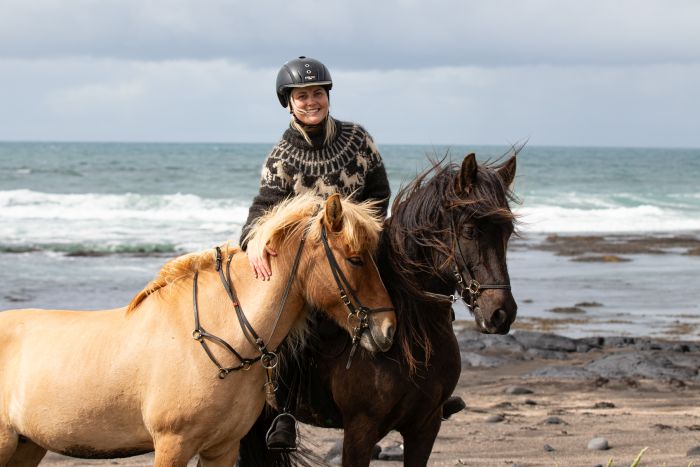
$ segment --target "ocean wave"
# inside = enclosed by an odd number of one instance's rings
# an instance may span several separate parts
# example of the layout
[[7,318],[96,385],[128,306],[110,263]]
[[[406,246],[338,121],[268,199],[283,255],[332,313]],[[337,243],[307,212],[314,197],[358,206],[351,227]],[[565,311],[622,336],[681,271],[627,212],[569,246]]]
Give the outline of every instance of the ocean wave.
[[24,253],[47,252],[59,253],[65,256],[74,257],[85,257],[115,255],[140,256],[151,256],[170,255],[183,252],[176,245],[169,243],[154,244],[150,243],[122,244],[102,244],[85,242],[87,243],[46,243],[10,244],[0,244],[0,253],[4,253],[19,254]]
[[627,232],[659,232],[682,231],[700,231],[700,211],[696,210],[691,212],[684,210],[669,209],[657,206],[644,205],[632,207],[616,207],[601,209],[584,209],[542,205],[540,206],[524,207],[514,210],[520,217],[522,230],[526,232],[567,233],[591,232],[600,233]]
[[248,208],[240,201],[225,199],[209,199],[190,194],[148,195],[131,193],[119,194],[54,194],[22,189],[20,190],[0,191],[0,220],[40,219],[68,221],[73,220],[125,220],[205,222],[212,222],[218,219],[244,222],[248,213]]

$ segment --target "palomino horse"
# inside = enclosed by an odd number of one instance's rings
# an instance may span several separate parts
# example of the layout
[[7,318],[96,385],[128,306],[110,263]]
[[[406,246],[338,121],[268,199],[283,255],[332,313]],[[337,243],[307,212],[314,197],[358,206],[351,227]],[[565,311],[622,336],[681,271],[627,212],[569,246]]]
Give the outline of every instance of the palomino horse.
[[[347,338],[336,332],[336,340],[328,338],[328,322],[321,326],[322,341],[306,351],[304,363],[283,378],[286,384],[278,394],[278,402],[287,405],[300,421],[323,427],[344,428],[343,466],[368,466],[374,445],[391,430],[398,430],[403,435],[405,466],[425,466],[441,424],[442,405],[453,392],[461,372],[460,352],[452,327],[451,302],[461,297],[467,302],[482,332],[506,334],[516,316],[517,306],[510,291],[506,259],[507,242],[514,230],[514,217],[509,207],[510,191],[516,168],[515,155],[500,166],[477,165],[474,154],[469,154],[460,166],[436,163],[398,193],[383,232],[378,261],[380,271],[396,307],[398,326],[394,347],[388,352],[377,356],[358,354],[346,371],[349,354]],[[286,465],[296,459],[287,457],[280,459],[265,451],[260,438],[271,418],[264,415],[241,443],[241,466],[264,465]]]
[[[320,308],[350,332],[347,307],[369,313],[369,330],[361,335],[361,346],[370,353],[390,348],[397,319],[372,257],[378,242],[381,223],[374,217],[372,203],[356,204],[333,195],[322,208],[323,199],[307,195],[287,201],[262,218],[252,231],[249,248],[256,250],[269,243],[280,253],[273,260],[276,274],[269,282],[255,281],[245,254],[233,248],[228,263],[220,255],[208,252],[185,255],[166,264],[155,279],[125,308],[95,312],[28,310],[0,312],[0,466],[36,466],[48,449],[75,457],[96,458],[124,457],[155,450],[155,467],[185,466],[190,458],[199,453],[201,466],[232,466],[236,461],[240,439],[250,428],[265,404],[266,391],[276,384],[268,376],[277,359],[274,351],[293,327],[305,322],[305,311],[311,306]],[[348,291],[354,300],[339,296]],[[241,307],[249,314],[241,319]]]

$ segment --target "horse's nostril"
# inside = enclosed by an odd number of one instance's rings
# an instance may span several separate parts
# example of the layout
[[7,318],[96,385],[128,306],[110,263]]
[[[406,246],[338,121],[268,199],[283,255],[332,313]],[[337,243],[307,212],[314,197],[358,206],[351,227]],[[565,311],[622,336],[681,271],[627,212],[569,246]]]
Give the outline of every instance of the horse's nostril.
[[500,327],[506,323],[508,318],[507,314],[504,309],[498,308],[492,315],[491,320],[492,324],[496,327]]

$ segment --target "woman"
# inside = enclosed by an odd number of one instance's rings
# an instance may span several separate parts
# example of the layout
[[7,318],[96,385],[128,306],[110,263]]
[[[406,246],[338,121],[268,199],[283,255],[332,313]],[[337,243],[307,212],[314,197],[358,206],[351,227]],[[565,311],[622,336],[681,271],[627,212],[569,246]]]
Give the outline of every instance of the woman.
[[[381,157],[369,133],[358,124],[336,120],[329,115],[329,92],[333,85],[329,70],[320,61],[302,56],[284,64],[278,73],[276,85],[277,96],[282,107],[287,108],[292,116],[289,127],[269,154],[263,166],[259,191],[250,208],[248,218],[242,230],[240,245],[246,250],[246,236],[254,221],[267,210],[287,197],[311,190],[326,197],[334,193],[351,196],[357,201],[378,200],[381,217],[386,217],[390,195],[390,187]],[[266,440],[269,448],[279,450],[296,449],[295,420],[291,414],[283,413],[273,423]],[[272,273],[268,257],[277,253],[266,247],[260,256],[249,251],[249,260],[256,278],[268,281]],[[465,407],[463,399],[452,396],[443,407],[443,414],[445,418]]]
[[[329,70],[320,61],[302,56],[284,64],[277,74],[276,91],[281,106],[287,108],[292,116],[290,124],[280,140],[272,149],[263,165],[259,191],[250,208],[248,218],[242,230],[240,242],[244,250],[246,245],[245,237],[254,221],[264,212],[289,196],[309,191],[313,191],[325,197],[335,193],[352,197],[355,201],[378,200],[382,217],[386,216],[390,193],[390,187],[381,157],[370,135],[358,124],[336,120],[329,115],[329,93],[333,84]],[[272,273],[268,257],[277,253],[266,248],[261,255],[249,254],[249,260],[256,278],[268,281]]]

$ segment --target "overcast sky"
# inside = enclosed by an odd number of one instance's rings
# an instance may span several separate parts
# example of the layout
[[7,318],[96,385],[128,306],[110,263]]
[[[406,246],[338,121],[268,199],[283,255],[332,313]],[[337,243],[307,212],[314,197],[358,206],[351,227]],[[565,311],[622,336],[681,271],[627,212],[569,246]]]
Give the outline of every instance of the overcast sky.
[[510,144],[526,140],[535,145],[700,147],[700,0],[480,0],[337,0],[0,0],[0,140],[276,142],[289,118],[278,103],[273,89],[278,68],[287,60],[303,54],[323,61],[332,72],[331,113],[337,118],[361,122],[379,143],[468,144]]

